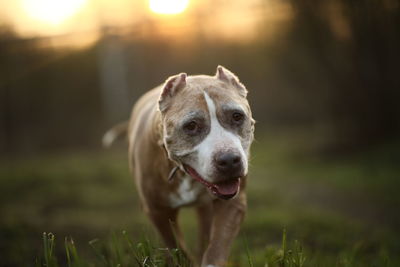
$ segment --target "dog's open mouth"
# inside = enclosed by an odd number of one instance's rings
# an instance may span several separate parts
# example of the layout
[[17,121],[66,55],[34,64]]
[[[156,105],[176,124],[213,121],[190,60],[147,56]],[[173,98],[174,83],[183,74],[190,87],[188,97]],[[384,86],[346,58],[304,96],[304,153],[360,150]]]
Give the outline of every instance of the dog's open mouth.
[[187,165],[184,165],[186,172],[196,180],[203,184],[204,185],[215,195],[220,198],[225,199],[229,199],[235,196],[239,190],[240,184],[240,178],[237,178],[231,179],[227,181],[216,183],[212,183],[207,181],[200,176],[196,171],[196,170],[191,167]]

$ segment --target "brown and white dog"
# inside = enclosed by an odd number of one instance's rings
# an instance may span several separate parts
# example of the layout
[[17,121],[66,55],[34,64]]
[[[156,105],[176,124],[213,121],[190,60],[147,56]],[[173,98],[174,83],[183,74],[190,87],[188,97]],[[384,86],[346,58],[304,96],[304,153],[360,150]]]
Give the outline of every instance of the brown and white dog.
[[[253,140],[254,122],[246,96],[248,91],[234,74],[222,66],[218,66],[216,76],[188,76],[184,73],[170,77],[164,84],[150,91],[140,98],[134,107],[127,130],[129,142],[129,160],[131,171],[135,179],[143,208],[161,235],[167,246],[185,248],[177,222],[178,209],[185,206],[194,206],[198,214],[201,257],[201,267],[225,266],[231,245],[238,232],[246,211],[246,202],[245,187],[248,170],[249,149]],[[124,127],[120,125],[107,132],[103,141],[110,144]]]

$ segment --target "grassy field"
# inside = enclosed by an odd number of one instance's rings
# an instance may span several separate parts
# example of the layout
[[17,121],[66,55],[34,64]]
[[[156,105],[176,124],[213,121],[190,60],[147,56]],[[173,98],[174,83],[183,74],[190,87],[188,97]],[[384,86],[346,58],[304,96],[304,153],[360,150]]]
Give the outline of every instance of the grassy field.
[[[261,137],[254,143],[250,179],[248,186],[249,211],[241,232],[234,245],[229,266],[281,266],[294,266],[292,260],[304,261],[304,266],[400,266],[400,197],[398,192],[400,184],[400,145],[394,144],[372,148],[364,152],[340,157],[320,157],[305,145],[308,140],[300,143],[289,138],[274,136]],[[47,252],[43,247],[43,232],[55,234],[56,240],[53,254],[61,265],[68,265],[67,251],[72,259],[76,249],[81,264],[69,266],[114,266],[139,265],[136,260],[142,258],[153,249],[155,258],[162,257],[158,248],[162,247],[147,219],[141,212],[133,181],[128,172],[126,150],[118,147],[110,151],[80,152],[34,156],[22,159],[3,159],[0,163],[0,266],[22,266],[45,265]],[[182,211],[181,221],[190,247],[195,250],[195,236],[196,226],[191,209]],[[282,251],[282,237],[286,228],[286,240]],[[129,258],[129,250],[132,246],[136,249]],[[44,239],[51,242],[52,234]]]

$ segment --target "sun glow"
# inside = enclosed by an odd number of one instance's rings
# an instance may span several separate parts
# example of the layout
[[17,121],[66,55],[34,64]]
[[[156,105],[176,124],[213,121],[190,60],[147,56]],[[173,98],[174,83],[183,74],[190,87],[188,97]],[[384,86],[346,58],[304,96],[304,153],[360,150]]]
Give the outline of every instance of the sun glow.
[[162,14],[177,14],[181,13],[187,8],[189,1],[190,0],[149,0],[149,6],[151,10],[155,13]]
[[33,18],[37,20],[52,24],[58,24],[64,21],[78,12],[83,6],[87,0],[23,0],[22,3],[25,10],[28,15]]

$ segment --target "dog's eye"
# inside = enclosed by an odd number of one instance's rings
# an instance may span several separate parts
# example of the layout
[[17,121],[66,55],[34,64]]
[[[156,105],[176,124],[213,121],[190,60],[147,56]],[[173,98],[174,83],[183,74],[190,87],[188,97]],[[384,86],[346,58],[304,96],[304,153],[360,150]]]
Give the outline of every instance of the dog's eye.
[[187,133],[192,134],[194,134],[198,129],[198,125],[195,121],[191,121],[189,122],[184,125],[184,129]]
[[236,112],[232,114],[232,118],[233,122],[238,123],[239,123],[243,120],[244,116],[242,113]]

